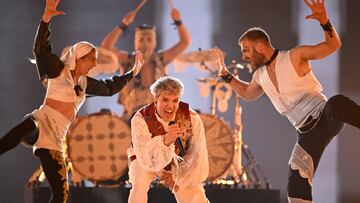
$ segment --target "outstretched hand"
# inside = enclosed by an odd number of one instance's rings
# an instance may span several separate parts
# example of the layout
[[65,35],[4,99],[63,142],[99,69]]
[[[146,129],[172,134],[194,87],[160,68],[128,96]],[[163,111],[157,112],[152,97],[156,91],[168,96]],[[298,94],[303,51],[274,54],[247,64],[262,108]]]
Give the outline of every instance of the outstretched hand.
[[215,60],[216,64],[215,64],[217,71],[218,69],[218,74],[219,76],[226,75],[230,72],[228,71],[224,62],[224,57],[222,52],[219,48],[215,47],[214,49],[213,47],[213,53],[215,57]]
[[326,24],[328,20],[327,13],[325,6],[324,0],[304,0],[304,1],[308,7],[312,10],[312,14],[307,16],[306,15],[306,19],[314,19],[319,21],[321,25],[322,24]]
[[46,5],[42,19],[44,22],[48,23],[51,19],[53,17],[59,15],[63,15],[66,13],[63,11],[58,11],[57,9],[58,3],[59,5],[60,0],[46,0]]
[[141,69],[143,66],[145,62],[144,57],[143,59],[143,55],[140,51],[136,51],[135,60],[134,67],[133,65],[132,72],[134,78],[141,70]]

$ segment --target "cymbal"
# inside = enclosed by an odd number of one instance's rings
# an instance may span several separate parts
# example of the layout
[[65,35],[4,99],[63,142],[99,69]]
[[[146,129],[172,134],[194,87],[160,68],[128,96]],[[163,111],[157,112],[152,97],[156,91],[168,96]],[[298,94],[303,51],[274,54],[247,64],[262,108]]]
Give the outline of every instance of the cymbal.
[[180,62],[191,63],[202,63],[206,62],[215,61],[215,56],[212,50],[202,50],[198,51],[194,51],[182,54],[175,59]]
[[212,78],[208,77],[210,78],[197,78],[196,80],[199,82],[205,83],[209,85],[214,86],[219,82],[219,79],[217,78]]
[[233,68],[240,69],[244,69],[244,65],[240,63],[238,63],[234,60],[232,60],[232,61],[228,66],[227,64],[227,68]]

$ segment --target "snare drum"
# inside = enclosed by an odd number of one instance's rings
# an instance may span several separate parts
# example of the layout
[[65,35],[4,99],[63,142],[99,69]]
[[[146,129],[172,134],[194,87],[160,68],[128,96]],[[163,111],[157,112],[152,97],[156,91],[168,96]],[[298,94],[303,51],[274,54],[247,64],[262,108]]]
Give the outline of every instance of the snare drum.
[[220,177],[226,172],[232,163],[235,149],[234,148],[235,145],[232,131],[227,124],[226,124],[221,120],[215,116],[206,114],[200,113],[200,116],[203,122],[205,130],[205,134],[207,142],[208,155],[209,163],[209,175],[206,181],[213,181]]
[[70,128],[70,132],[67,140],[68,148],[68,156],[72,164],[73,169],[85,180],[97,181],[110,180],[117,180],[127,169],[127,150],[131,144],[130,127],[121,118],[110,112],[101,112],[77,118]]

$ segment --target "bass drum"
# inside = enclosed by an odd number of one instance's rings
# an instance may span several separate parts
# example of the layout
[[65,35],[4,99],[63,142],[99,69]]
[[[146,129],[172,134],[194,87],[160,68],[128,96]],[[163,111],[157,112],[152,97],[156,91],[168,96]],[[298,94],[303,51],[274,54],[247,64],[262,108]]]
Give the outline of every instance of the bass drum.
[[74,172],[79,174],[81,179],[86,180],[90,180],[96,182],[101,181],[116,180],[125,173],[128,167],[127,150],[131,143],[130,128],[122,119],[109,111],[92,114],[77,118],[70,128],[70,132],[67,140],[68,150],[68,156],[71,162]]
[[227,124],[226,124],[221,120],[215,116],[206,114],[200,113],[200,116],[202,120],[204,125],[207,144],[209,164],[209,175],[207,180],[212,182],[221,177],[228,169],[232,163],[235,149],[234,148],[235,145],[232,131]]

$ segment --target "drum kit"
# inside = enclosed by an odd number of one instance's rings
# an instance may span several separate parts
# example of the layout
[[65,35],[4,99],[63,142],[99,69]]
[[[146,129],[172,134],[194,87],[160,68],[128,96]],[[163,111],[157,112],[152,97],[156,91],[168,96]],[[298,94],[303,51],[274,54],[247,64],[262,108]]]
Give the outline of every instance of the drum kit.
[[[128,167],[127,149],[131,144],[131,132],[128,123],[110,111],[105,109],[100,112],[76,118],[76,119],[70,127],[67,139],[67,159],[71,166],[71,183],[75,185],[83,185],[84,181],[90,181],[94,186],[111,187],[116,187],[127,184],[126,176]],[[242,124],[241,119],[242,109],[240,105],[240,98],[236,94],[234,114],[234,128],[230,128],[230,126],[216,115],[216,105],[221,113],[228,110],[228,100],[232,97],[233,91],[228,84],[218,79],[215,77],[202,78],[196,79],[200,84],[204,84],[209,86],[211,90],[211,114],[199,113],[204,125],[208,149],[209,165],[209,175],[205,184],[216,186],[225,187],[260,188],[269,188],[270,184],[247,146],[242,141]],[[181,55],[177,60],[190,63],[202,63],[202,66],[211,73],[215,73],[217,71],[208,67],[205,62],[213,60],[212,51],[203,51],[199,50]],[[228,67],[236,75],[239,69],[243,69],[244,66],[233,61]]]

